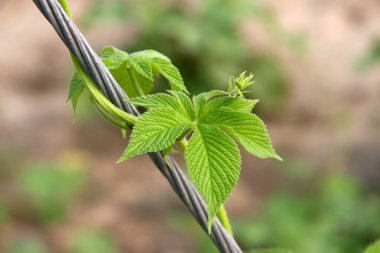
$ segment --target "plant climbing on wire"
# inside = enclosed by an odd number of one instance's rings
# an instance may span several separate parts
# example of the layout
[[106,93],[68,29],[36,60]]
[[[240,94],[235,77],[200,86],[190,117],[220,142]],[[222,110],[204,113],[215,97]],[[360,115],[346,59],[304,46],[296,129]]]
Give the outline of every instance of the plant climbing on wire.
[[[223,205],[237,183],[239,177],[241,164],[241,156],[236,142],[240,143],[248,152],[260,158],[274,158],[281,160],[272,147],[266,128],[262,120],[251,112],[258,100],[247,99],[243,95],[253,83],[253,75],[247,75],[243,73],[237,78],[232,77],[229,84],[228,91],[214,90],[190,97],[178,70],[167,57],[153,50],[148,50],[129,54],[113,47],[106,47],[101,54],[102,60],[123,89],[131,98],[128,102],[140,107],[144,107],[147,111],[134,122],[130,140],[127,148],[119,160],[121,162],[131,157],[151,152],[163,151],[167,155],[174,147],[178,147],[184,154],[190,178],[205,200],[208,207],[209,218],[208,222],[210,231],[213,218],[217,215],[223,223],[226,229],[232,233]],[[78,98],[86,85],[84,81],[78,78],[78,74],[74,74],[71,85],[69,96],[75,108]],[[156,75],[160,75],[169,81],[171,89],[166,93],[146,94],[152,90],[154,79]],[[92,94],[94,100],[102,112],[111,122],[120,127],[129,123],[97,103],[98,99]]]

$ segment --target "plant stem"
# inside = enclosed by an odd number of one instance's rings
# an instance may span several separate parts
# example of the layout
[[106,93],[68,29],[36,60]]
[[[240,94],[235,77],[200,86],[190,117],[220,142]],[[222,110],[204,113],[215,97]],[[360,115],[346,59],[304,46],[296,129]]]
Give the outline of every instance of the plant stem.
[[[129,125],[133,125],[137,121],[137,117],[121,110],[115,106],[99,92],[97,86],[87,74],[83,69],[74,55],[70,53],[73,65],[88,89],[89,89],[91,93],[97,101],[98,104],[97,107],[104,107],[103,110],[105,111],[109,111],[111,115],[113,115],[118,118],[124,121]],[[70,10],[68,4],[66,0],[57,0],[62,7],[69,18],[72,18]],[[116,122],[110,121],[114,124]],[[108,117],[105,118],[109,119]]]
[[129,72],[133,87],[134,87],[139,97],[140,96],[144,96],[145,94],[137,80],[137,79],[134,72],[132,71],[130,66],[127,66],[127,68],[128,72]]
[[220,221],[225,229],[226,229],[229,234],[233,237],[233,233],[232,228],[230,224],[228,216],[224,206],[223,204],[219,209],[217,213],[217,216]]
[[95,99],[93,102],[98,110],[102,116],[108,120],[109,122],[118,127],[122,129],[128,130],[126,129],[128,129],[127,125],[124,125],[123,122],[121,122],[115,119],[106,111],[102,107]]

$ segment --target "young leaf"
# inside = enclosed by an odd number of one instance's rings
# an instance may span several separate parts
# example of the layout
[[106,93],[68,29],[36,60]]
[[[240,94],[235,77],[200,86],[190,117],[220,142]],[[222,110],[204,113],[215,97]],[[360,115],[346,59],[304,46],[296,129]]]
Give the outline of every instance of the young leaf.
[[185,151],[185,158],[189,173],[191,179],[205,200],[208,207],[208,211],[209,231],[211,227],[212,221],[221,205],[225,202],[238,180],[240,169],[240,154],[236,143],[227,135],[218,128],[204,125],[198,125],[195,130],[191,138]]
[[193,96],[193,102],[196,119],[197,118],[199,122],[205,114],[205,110],[207,103],[206,99],[207,93],[202,93],[195,96]]
[[75,113],[78,101],[80,96],[84,90],[85,88],[85,86],[80,76],[77,72],[75,72],[72,78],[70,83],[69,92],[68,96],[67,101],[71,101],[73,107],[74,113]]
[[249,113],[245,113],[225,108],[226,109],[221,109],[218,113],[214,113],[209,115],[205,118],[204,123],[215,125],[220,127],[227,132],[239,142],[240,142],[247,151],[252,154],[260,158],[266,158],[271,157],[282,161],[282,158],[278,156],[272,146],[266,127],[264,123],[260,118],[253,114]]
[[366,249],[364,253],[380,253],[380,240],[378,240],[372,244]]
[[143,59],[136,57],[135,58],[133,54],[132,56],[129,60],[129,62],[136,72],[146,78],[152,82],[153,82],[153,71],[151,66],[149,63],[149,62],[143,60]]
[[181,134],[188,124],[188,120],[176,111],[170,108],[156,108],[158,109],[151,110],[145,113],[139,118],[132,131],[132,132],[129,144],[123,155],[119,160],[119,162],[123,161],[133,156],[139,155],[144,153],[161,151],[172,145]]
[[187,91],[185,86],[181,75],[179,71],[172,63],[169,58],[158,52],[153,50],[145,50],[131,54],[131,58],[137,62],[144,62],[150,64],[154,72],[160,74],[168,80],[170,85],[173,90],[182,91]]
[[181,91],[169,91],[171,90],[167,91],[170,93],[176,98],[180,105],[180,108],[179,108],[183,115],[186,115],[189,120],[193,121],[195,117],[195,113],[192,101],[191,100],[187,94]]
[[223,107],[231,109],[237,111],[241,112],[250,113],[258,102],[260,100],[245,99],[247,98],[239,97],[219,97],[221,98],[216,98],[210,101],[207,105],[205,110],[207,114],[211,113],[220,109]]
[[102,60],[109,70],[119,68],[123,63],[129,59],[129,55],[125,52],[118,49],[112,46],[107,46],[102,50],[101,55]]
[[172,94],[160,93],[156,93],[156,94],[137,97],[130,99],[130,102],[137,106],[145,107],[151,109],[163,107],[164,108],[169,107],[187,117],[190,121],[194,120],[194,111],[192,103],[188,95],[183,92],[177,91],[168,91]]
[[181,75],[178,69],[169,61],[160,58],[156,58],[154,59],[153,60],[153,67],[154,69],[168,80],[170,85],[173,90],[180,91],[187,91],[186,86],[185,86]]
[[145,107],[149,109],[153,109],[163,107],[168,107],[168,106],[175,110],[176,110],[179,105],[178,101],[171,96],[171,95],[164,93],[157,93],[155,94],[137,97],[131,99],[128,101],[137,106]]
[[[129,97],[134,97],[139,96],[141,92],[145,94],[150,92],[153,86],[153,74],[150,65],[139,62],[134,61],[131,56],[127,53],[112,46],[109,46],[104,48],[101,54],[102,60],[109,70],[117,82],[123,89]],[[134,77],[137,80],[133,80]]]

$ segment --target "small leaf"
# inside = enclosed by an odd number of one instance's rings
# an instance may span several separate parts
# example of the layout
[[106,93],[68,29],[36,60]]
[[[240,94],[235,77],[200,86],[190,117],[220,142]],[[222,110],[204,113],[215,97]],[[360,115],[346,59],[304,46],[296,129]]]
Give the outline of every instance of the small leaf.
[[170,59],[168,57],[161,53],[157,51],[153,50],[145,50],[137,52],[136,52],[130,55],[135,58],[140,58],[145,60],[149,60],[149,61],[156,58],[171,62],[170,61]]
[[169,91],[171,95],[163,93],[158,93],[151,95],[136,97],[129,100],[133,105],[145,107],[150,109],[159,108],[165,108],[169,107],[178,112],[189,119],[190,121],[194,121],[194,112],[193,105],[188,95],[183,92],[179,91]]
[[146,61],[140,58],[134,57],[134,55],[131,55],[131,57],[129,60],[129,62],[136,72],[149,80],[153,82],[153,71],[151,65]]
[[[137,60],[135,60],[125,52],[114,47],[108,46],[103,49],[101,56],[102,60],[109,70],[110,72],[117,82],[123,89],[129,97],[135,97],[139,95],[139,91],[136,89],[141,89],[142,93],[146,93],[150,92],[153,86],[153,75],[151,67],[148,63],[140,62]],[[132,76],[130,75],[135,75],[137,83],[133,83]],[[140,87],[135,87],[136,84]]]
[[187,91],[186,86],[185,86],[181,75],[178,69],[169,61],[164,60],[159,58],[157,58],[153,60],[153,67],[154,69],[168,80],[170,85],[173,90],[180,91]]
[[194,107],[195,115],[199,122],[202,118],[203,118],[205,114],[205,110],[207,103],[206,99],[207,93],[202,93],[195,96],[193,96],[193,103]]
[[250,113],[258,102],[260,100],[245,99],[247,98],[237,97],[223,97],[219,98],[216,98],[210,101],[207,106],[206,111],[207,113],[211,113],[212,111],[216,111],[224,107],[237,111],[242,112]]
[[[115,79],[118,84],[120,85],[130,98],[136,97],[139,96],[139,93],[134,86],[131,76],[128,70],[127,64],[126,62],[119,66],[121,67],[115,69],[111,69],[110,71],[112,75]],[[145,94],[150,92],[152,90],[153,86],[153,82],[146,78],[138,74],[136,74],[136,78],[139,85],[141,89]],[[130,69],[130,71],[134,71],[134,69]]]
[[378,240],[372,244],[366,249],[364,253],[380,253],[380,240]]
[[185,151],[185,158],[189,173],[191,179],[205,200],[208,207],[208,211],[209,215],[208,219],[210,230],[212,221],[221,205],[225,202],[238,180],[240,171],[240,154],[236,143],[227,135],[216,127],[202,125],[198,125],[195,130],[191,138]]
[[104,48],[101,53],[101,57],[103,62],[109,70],[118,68],[129,59],[129,54],[112,46],[108,46]]
[[229,95],[229,93],[225,91],[221,90],[213,90],[208,92],[207,93],[206,100],[208,100],[215,97],[220,96],[224,96]]
[[155,73],[157,73],[161,75],[167,79],[172,89],[178,91],[187,91],[185,86],[181,75],[179,71],[172,63],[169,58],[162,54],[156,51],[152,50],[145,50],[131,54],[131,57],[140,61],[146,62],[150,64]]
[[133,105],[145,107],[151,109],[170,106],[172,109],[176,110],[179,105],[178,101],[170,95],[165,93],[157,93],[155,94],[137,97],[133,98],[129,100]]
[[229,109],[222,109],[217,113],[209,115],[205,118],[204,123],[215,125],[220,127],[227,132],[243,145],[244,148],[250,153],[260,158],[266,158],[271,157],[282,161],[282,157],[278,156],[273,148],[265,125],[263,121],[257,116],[253,114],[236,111]]
[[176,111],[170,108],[160,108],[152,110],[145,113],[139,118],[132,131],[130,141],[126,150],[118,162],[124,161],[130,157],[150,152],[162,151],[172,145],[181,134],[188,124],[188,120]]
[[177,100],[180,103],[181,107],[179,108],[184,116],[185,114],[189,120],[193,121],[195,117],[195,113],[192,101],[191,100],[187,94],[181,91],[169,91],[171,90],[167,91],[172,94]]
[[75,113],[78,101],[80,96],[84,90],[85,88],[85,86],[80,76],[76,71],[73,75],[73,76],[70,83],[69,92],[68,96],[67,101],[71,101],[73,107],[74,113]]

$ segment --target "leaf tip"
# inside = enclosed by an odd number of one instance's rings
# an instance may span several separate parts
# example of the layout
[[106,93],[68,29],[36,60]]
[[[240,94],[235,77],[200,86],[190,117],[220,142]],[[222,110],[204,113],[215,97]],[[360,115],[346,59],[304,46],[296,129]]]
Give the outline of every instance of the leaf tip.
[[273,157],[272,155],[273,158],[282,162],[284,161],[282,157],[281,157],[276,153],[274,153]]
[[124,154],[117,160],[116,164],[117,163],[118,164],[122,162],[123,162],[129,158],[129,157]]

